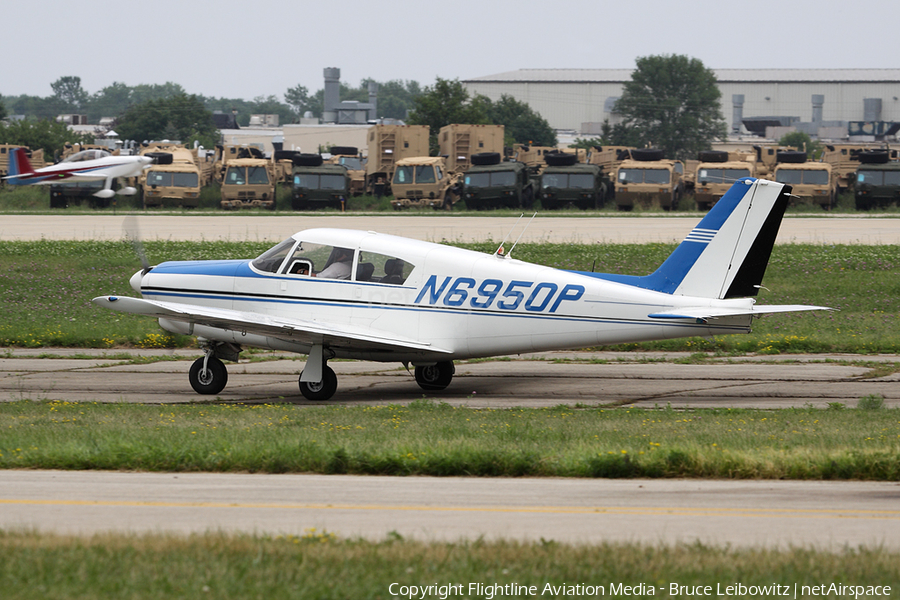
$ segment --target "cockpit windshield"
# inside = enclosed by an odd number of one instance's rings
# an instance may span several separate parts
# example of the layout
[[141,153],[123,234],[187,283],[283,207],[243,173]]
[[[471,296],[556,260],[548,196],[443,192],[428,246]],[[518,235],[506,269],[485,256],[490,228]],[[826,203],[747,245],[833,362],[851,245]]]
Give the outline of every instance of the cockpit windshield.
[[272,273],[276,273],[290,251],[296,243],[293,238],[289,238],[267,251],[250,263],[258,270]]
[[85,161],[94,160],[111,156],[109,152],[97,149],[91,149],[78,152],[64,159],[62,162],[69,163],[81,162]]

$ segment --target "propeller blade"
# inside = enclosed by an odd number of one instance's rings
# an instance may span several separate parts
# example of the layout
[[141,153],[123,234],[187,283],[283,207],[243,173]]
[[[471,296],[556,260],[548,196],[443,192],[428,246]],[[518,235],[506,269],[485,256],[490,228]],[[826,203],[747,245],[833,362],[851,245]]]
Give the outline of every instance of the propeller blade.
[[140,261],[143,269],[145,275],[150,269],[150,265],[143,247],[141,236],[137,219],[133,216],[127,216],[123,223],[123,233],[125,237],[131,244],[136,255]]

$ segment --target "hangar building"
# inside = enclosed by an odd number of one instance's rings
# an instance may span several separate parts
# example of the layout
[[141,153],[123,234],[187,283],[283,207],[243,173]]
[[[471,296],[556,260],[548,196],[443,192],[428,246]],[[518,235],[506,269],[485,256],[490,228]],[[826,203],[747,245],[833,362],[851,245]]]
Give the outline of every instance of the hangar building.
[[[721,109],[724,120],[734,134],[750,132],[764,135],[766,126],[794,126],[816,136],[823,127],[834,133],[848,130],[850,135],[894,135],[889,132],[893,123],[900,124],[900,69],[714,69],[721,92]],[[604,119],[616,124],[615,102],[622,94],[624,82],[630,81],[632,69],[523,69],[469,79],[462,82],[470,94],[480,93],[496,101],[504,93],[527,103],[544,117],[554,129],[572,131],[581,136],[598,135]],[[827,134],[819,137],[847,137]]]

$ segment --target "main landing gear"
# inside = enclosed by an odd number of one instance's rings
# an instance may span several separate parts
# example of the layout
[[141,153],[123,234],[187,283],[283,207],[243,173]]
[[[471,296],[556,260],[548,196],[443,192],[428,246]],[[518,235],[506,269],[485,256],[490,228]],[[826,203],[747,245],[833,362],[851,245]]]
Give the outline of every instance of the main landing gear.
[[455,367],[451,361],[445,361],[431,365],[415,367],[415,378],[418,385],[423,389],[427,391],[437,391],[442,390],[449,386],[455,371]]
[[[226,387],[228,379],[227,369],[220,358],[236,362],[241,349],[238,345],[224,344],[209,344],[203,347],[205,354],[191,365],[189,376],[189,380],[193,389],[198,393],[204,395],[217,395]],[[326,364],[328,359],[334,356],[333,352],[318,345],[312,347],[306,364],[299,378],[299,390],[306,399],[319,402],[329,400],[336,392],[338,383],[336,373]],[[443,361],[432,364],[416,366],[414,375],[417,383],[424,391],[439,391],[448,387],[455,373],[454,363],[450,361]]]

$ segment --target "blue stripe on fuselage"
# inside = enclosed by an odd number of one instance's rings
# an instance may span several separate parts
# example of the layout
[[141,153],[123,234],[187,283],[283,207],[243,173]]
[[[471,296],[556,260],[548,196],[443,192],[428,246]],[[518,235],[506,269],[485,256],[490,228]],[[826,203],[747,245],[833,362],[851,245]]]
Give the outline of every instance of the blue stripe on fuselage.
[[[572,271],[579,274],[605,280],[634,286],[649,290],[672,294],[678,287],[706,248],[709,242],[698,241],[694,238],[701,237],[689,235],[654,273],[646,276],[638,276]],[[741,178],[731,187],[692,231],[703,230],[716,233],[728,219],[749,190],[756,178]],[[703,235],[711,241],[714,236]]]
[[165,262],[153,268],[153,274],[179,274],[205,276],[259,276],[250,269],[248,260],[204,260],[202,261],[173,261]]

